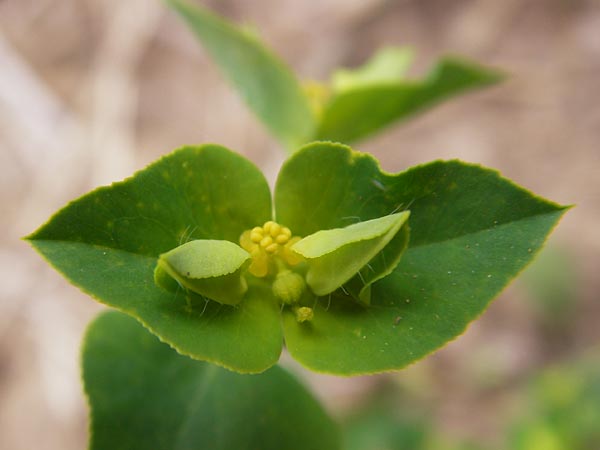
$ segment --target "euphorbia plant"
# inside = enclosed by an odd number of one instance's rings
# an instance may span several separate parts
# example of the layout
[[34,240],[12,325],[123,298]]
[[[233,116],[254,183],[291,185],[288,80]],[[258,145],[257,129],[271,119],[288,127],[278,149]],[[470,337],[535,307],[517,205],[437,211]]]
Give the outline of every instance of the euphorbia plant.
[[284,338],[291,355],[313,370],[345,375],[377,372],[400,368],[434,350],[463,331],[466,325],[480,314],[499,290],[529,262],[565,209],[534,196],[490,170],[456,161],[438,161],[395,174],[383,173],[372,157],[339,144],[319,142],[304,146],[283,165],[276,184],[273,203],[266,180],[254,165],[235,153],[215,145],[183,148],[165,157],[124,182],[96,190],[67,206],[27,239],[72,282],[102,302],[134,316],[181,353],[243,372],[260,372],[278,362]]
[[[125,181],[97,189],[66,206],[26,239],[63,275],[95,299],[136,319],[150,332],[181,353],[177,356],[131,319],[113,312],[100,317],[90,328],[84,349],[84,383],[92,405],[92,448],[187,448],[336,449],[340,443],[325,414],[303,390],[275,367],[284,346],[302,365],[317,371],[341,375],[369,374],[399,369],[438,348],[461,333],[517,273],[532,259],[566,208],[537,197],[491,170],[458,161],[436,161],[393,174],[383,172],[374,158],[342,144],[317,139],[356,140],[458,92],[499,81],[498,72],[453,59],[443,60],[426,80],[415,82],[403,78],[409,59],[407,50],[387,49],[361,70],[337,72],[331,84],[303,89],[286,66],[249,34],[201,9],[173,0],[172,4],[181,12],[250,106],[292,154],[281,169],[272,194],[263,174],[244,157],[218,145],[187,146],[167,155]],[[234,426],[218,425],[216,418],[232,417],[246,428],[238,437]],[[282,395],[258,397],[244,403],[251,392],[267,392],[269,384]],[[239,373],[266,373],[251,379],[213,366],[206,361]],[[300,407],[281,403],[287,392]],[[281,433],[270,434],[264,423],[272,423]],[[165,386],[180,382],[176,389],[164,391]],[[219,396],[207,391],[209,385],[218,390]],[[262,413],[251,410],[255,401]]]

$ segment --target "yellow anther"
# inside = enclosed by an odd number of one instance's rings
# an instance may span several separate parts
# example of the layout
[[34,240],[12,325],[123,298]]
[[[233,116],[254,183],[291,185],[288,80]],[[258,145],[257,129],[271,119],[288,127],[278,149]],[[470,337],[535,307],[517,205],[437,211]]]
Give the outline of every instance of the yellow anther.
[[277,244],[282,244],[282,245],[288,242],[289,238],[289,236],[280,233],[275,239],[275,242],[279,243]]
[[264,223],[263,227],[262,227],[266,235],[267,234],[269,233],[272,226],[275,225],[275,222],[271,221],[268,221]]
[[261,278],[266,276],[269,272],[269,268],[268,257],[265,252],[258,251],[258,252],[252,255],[252,261],[248,269],[251,274],[257,277]]
[[251,239],[251,231],[247,229],[240,237],[240,244],[243,249],[249,252],[252,252],[253,248],[258,248],[256,244]]
[[260,246],[264,248],[268,247],[269,246],[273,243],[273,240],[271,236],[265,236],[260,242]]
[[282,227],[278,224],[274,222],[273,222],[271,226],[269,231],[271,236],[274,238],[276,238],[280,232],[280,231]]
[[272,243],[265,248],[265,251],[272,254],[276,253],[279,247],[280,246],[276,243]]
[[242,248],[249,252],[252,260],[248,270],[253,275],[257,277],[263,277],[276,274],[280,271],[282,267],[295,265],[304,260],[299,254],[291,250],[291,246],[301,238],[293,237],[290,229],[279,224],[273,221],[267,221],[260,227],[255,227],[249,230],[244,231],[240,237],[240,244]]
[[300,241],[301,237],[294,237],[287,242],[280,253],[281,258],[288,264],[293,266],[298,264],[303,261],[303,257],[291,248],[296,242]]

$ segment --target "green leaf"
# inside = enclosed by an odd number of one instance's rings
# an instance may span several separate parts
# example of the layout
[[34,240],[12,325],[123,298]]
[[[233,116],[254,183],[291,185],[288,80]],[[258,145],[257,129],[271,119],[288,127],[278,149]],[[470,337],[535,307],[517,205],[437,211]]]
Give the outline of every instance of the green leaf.
[[435,350],[463,332],[468,324],[480,315],[494,298],[532,259],[566,208],[537,197],[491,170],[457,161],[437,161],[396,174],[383,173],[370,155],[359,153],[339,144],[317,143],[304,147],[284,164],[276,184],[275,203],[278,222],[287,224],[296,235],[307,236],[319,230],[343,227],[350,221],[365,221],[410,207],[411,242],[393,273],[372,285],[371,305],[368,309],[347,300],[343,292],[337,291],[329,298],[320,298],[314,309],[314,319],[308,324],[299,324],[291,311],[284,311],[284,333],[288,350],[300,362],[317,371],[346,375],[369,373],[399,369]]
[[167,3],[180,13],[215,61],[249,106],[277,138],[281,140],[288,148],[293,149],[309,141],[314,134],[315,120],[308,101],[298,81],[286,65],[259,42],[255,35],[239,28],[201,7],[192,5],[180,0],[167,0]]
[[408,47],[387,47],[379,50],[372,56],[370,60],[362,66],[356,69],[340,69],[333,73],[332,80],[332,90],[340,92],[379,83],[392,82],[397,82],[403,77],[409,68],[414,56],[412,49]]
[[[306,258],[308,263],[307,282],[314,293],[321,296],[331,293],[349,280],[371,261],[398,233],[409,217],[409,212],[402,212],[339,228],[319,231],[306,237],[295,244],[292,249]],[[400,255],[392,261],[397,264]]]
[[277,366],[260,375],[248,376],[236,374],[209,364],[192,360],[178,354],[147,332],[133,319],[116,312],[103,313],[89,326],[85,339],[82,359],[84,384],[91,408],[90,450],[139,450],[205,449],[218,450],[335,450],[340,448],[337,426],[305,389],[289,374]]
[[318,82],[309,82],[301,85],[293,73],[281,59],[261,43],[256,32],[236,25],[212,13],[206,8],[191,4],[184,0],[166,0],[167,4],[180,14],[228,79],[253,111],[273,134],[292,152],[299,146],[316,139],[329,140],[348,143],[365,137],[396,121],[407,118],[445,99],[471,89],[480,88],[499,82],[504,76],[498,72],[464,60],[447,57],[438,62],[423,80],[406,80],[405,75],[412,60],[412,49],[390,47],[381,49],[366,64],[356,69],[341,69],[333,73],[330,87]]
[[241,372],[260,372],[273,365],[279,359],[282,343],[279,308],[273,299],[270,287],[250,283],[244,300],[237,308],[193,297],[189,298],[182,290],[172,293],[159,288],[153,281],[153,273],[159,256],[189,240],[198,239],[226,240],[237,243],[242,231],[272,218],[269,187],[262,174],[246,159],[219,146],[209,145],[199,147],[185,147],[163,158],[125,181],[98,189],[69,204],[27,239],[53,266],[75,285],[101,302],[136,317],[163,340],[184,354],[216,363]]
[[452,58],[445,58],[440,61],[423,80],[415,81],[402,80],[392,81],[383,81],[379,83],[358,84],[352,89],[345,89],[332,97],[325,106],[316,134],[316,139],[329,140],[347,143],[361,139],[397,121],[408,118],[439,102],[468,90],[484,87],[498,82],[504,77],[499,72],[468,62]]
[[164,254],[160,255],[155,273],[155,280],[160,286],[162,276],[157,276],[157,272],[165,272],[187,289],[220,303],[234,305],[239,303],[247,290],[247,284],[241,273],[243,268],[250,259],[250,255],[239,246],[228,241],[220,240],[195,240],[177,247]]

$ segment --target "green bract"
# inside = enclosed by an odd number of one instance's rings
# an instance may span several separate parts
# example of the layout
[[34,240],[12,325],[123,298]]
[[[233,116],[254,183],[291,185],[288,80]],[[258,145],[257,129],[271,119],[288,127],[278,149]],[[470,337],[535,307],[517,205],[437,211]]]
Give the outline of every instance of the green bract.
[[[247,290],[247,284],[242,274],[242,269],[251,256],[237,245],[228,241],[210,240],[194,240],[180,246],[160,256],[155,271],[155,280],[157,284],[169,291],[176,291],[179,286],[224,304],[234,305],[240,302]],[[173,283],[168,277],[177,282]]]
[[65,207],[28,238],[56,269],[93,297],[132,316],[181,353],[243,372],[262,372],[278,360],[284,338],[291,355],[313,370],[348,375],[399,369],[456,337],[483,311],[493,297],[530,261],[566,208],[540,199],[490,170],[456,161],[438,161],[395,174],[383,173],[373,158],[339,144],[318,142],[303,147],[284,164],[275,187],[274,206],[264,176],[248,160],[220,146],[185,147],[165,157],[125,181],[93,191]]
[[[319,231],[303,239],[293,246],[293,249],[307,259],[308,263],[307,281],[315,294],[320,295],[326,295],[334,291],[354,276],[360,276],[361,269],[366,272],[377,273],[375,268],[370,265],[370,261],[374,260],[399,233],[409,217],[409,212],[407,211],[353,224],[343,228]],[[408,226],[406,232],[400,234],[403,245],[394,247],[397,253],[394,257],[389,259],[389,266],[384,269],[387,274],[396,267],[408,240],[402,237],[408,236]],[[370,284],[365,281],[363,286],[367,289]]]

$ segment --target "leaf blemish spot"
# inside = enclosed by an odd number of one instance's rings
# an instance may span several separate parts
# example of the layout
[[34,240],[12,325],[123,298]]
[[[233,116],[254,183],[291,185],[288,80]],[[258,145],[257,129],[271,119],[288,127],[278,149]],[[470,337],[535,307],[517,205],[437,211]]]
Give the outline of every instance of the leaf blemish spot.
[[376,179],[372,179],[371,182],[376,188],[382,190],[382,191],[386,191],[387,187],[386,189],[385,185],[378,180]]

